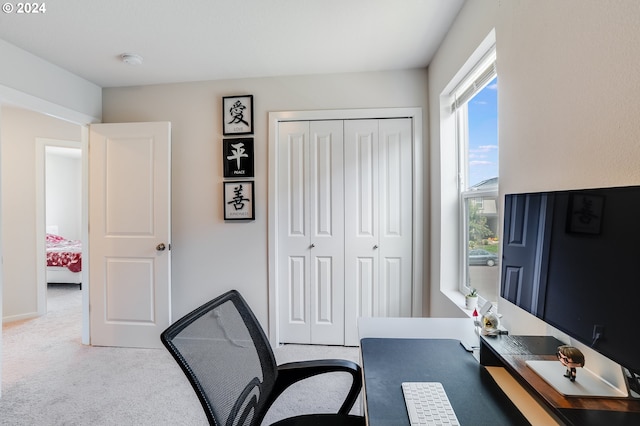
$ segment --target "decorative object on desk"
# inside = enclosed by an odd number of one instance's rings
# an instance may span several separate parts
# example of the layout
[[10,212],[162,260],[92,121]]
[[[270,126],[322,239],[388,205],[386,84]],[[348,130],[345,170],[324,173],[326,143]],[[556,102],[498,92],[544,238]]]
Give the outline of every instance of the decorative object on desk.
[[242,96],[233,96],[223,97],[222,113],[223,115],[223,135],[232,135],[253,134],[253,95],[244,95]]
[[500,334],[499,327],[500,320],[497,314],[493,312],[489,311],[483,315],[481,319],[482,325],[482,334],[486,336],[494,336]]
[[560,362],[567,368],[564,377],[567,377],[572,382],[576,380],[576,367],[584,367],[585,360],[583,353],[577,348],[572,346],[566,345],[562,345],[557,348],[557,356]]
[[241,178],[254,177],[254,142],[253,138],[238,138],[234,139],[223,139],[224,178]]
[[478,297],[477,290],[478,289],[472,288],[470,292],[465,296],[465,305],[467,309],[471,310],[476,309],[478,301]]
[[254,181],[233,181],[223,183],[224,189],[224,220],[255,220],[254,185]]

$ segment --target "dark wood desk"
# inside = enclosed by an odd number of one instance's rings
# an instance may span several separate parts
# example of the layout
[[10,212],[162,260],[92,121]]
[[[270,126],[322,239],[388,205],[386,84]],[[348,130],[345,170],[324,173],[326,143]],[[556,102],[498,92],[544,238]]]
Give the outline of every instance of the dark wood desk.
[[365,338],[361,340],[361,357],[364,380],[365,415],[370,426],[401,426],[409,424],[401,387],[402,381],[437,381],[442,383],[459,420],[462,425],[528,425],[529,423],[495,382],[487,371],[472,354],[464,350],[458,339],[417,339]]
[[485,366],[497,366],[506,368],[530,393],[537,396],[560,420],[569,425],[594,425],[601,426],[640,425],[640,400],[629,398],[608,398],[566,397],[559,393],[533,370],[525,364],[527,360],[557,360],[556,354],[557,348],[562,342],[550,336],[517,336],[522,345],[519,349],[507,344],[508,337],[502,336],[482,337],[480,341],[480,363]]

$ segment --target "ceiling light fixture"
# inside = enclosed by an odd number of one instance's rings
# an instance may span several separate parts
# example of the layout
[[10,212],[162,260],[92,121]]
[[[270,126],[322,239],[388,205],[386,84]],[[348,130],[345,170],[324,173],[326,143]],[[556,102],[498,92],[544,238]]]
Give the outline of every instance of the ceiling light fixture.
[[143,59],[140,55],[131,53],[123,53],[121,56],[121,60],[125,63],[129,65],[138,65],[142,64],[143,60]]

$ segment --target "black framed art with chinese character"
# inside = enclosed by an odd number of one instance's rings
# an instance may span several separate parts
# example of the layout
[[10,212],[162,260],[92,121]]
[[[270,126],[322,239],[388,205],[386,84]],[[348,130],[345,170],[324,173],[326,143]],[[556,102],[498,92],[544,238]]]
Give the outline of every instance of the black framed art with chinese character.
[[223,139],[223,159],[224,165],[223,169],[225,178],[241,178],[254,177],[254,142],[253,138],[238,138],[234,139]]
[[255,220],[254,185],[254,181],[231,181],[229,182],[223,182],[224,188],[224,220]]
[[571,194],[569,202],[567,226],[567,230],[572,233],[587,234],[600,234],[602,225],[604,206],[605,201],[604,196],[588,194]]
[[240,135],[253,133],[253,95],[243,95],[241,96],[231,96],[223,97],[222,107],[223,111],[222,115],[223,121],[223,135]]

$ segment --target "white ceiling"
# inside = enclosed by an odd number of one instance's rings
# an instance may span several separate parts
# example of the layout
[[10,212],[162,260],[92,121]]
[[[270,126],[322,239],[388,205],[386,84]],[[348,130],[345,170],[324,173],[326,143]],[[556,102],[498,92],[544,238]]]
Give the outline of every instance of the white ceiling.
[[[46,12],[37,14],[0,13],[0,38],[102,87],[110,87],[235,78],[390,70],[426,67],[465,0],[123,0],[59,0],[45,2]],[[119,60],[122,53],[136,53],[144,58],[143,64],[138,66],[126,65]]]

